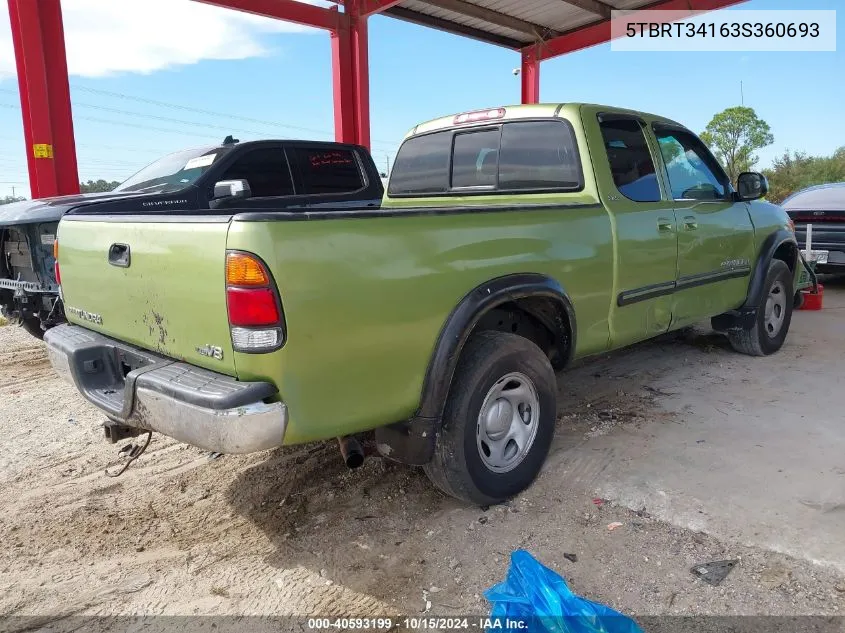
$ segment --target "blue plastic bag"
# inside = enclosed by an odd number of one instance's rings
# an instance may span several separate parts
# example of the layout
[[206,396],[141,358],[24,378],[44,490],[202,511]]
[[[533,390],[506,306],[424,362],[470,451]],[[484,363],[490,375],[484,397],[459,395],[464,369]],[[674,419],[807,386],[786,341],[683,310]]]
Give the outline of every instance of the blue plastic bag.
[[485,627],[488,633],[643,633],[642,629],[632,620],[608,607],[575,595],[560,575],[542,565],[528,551],[518,550],[511,554],[511,565],[505,582],[496,585],[485,592],[485,598],[492,603],[490,618]]

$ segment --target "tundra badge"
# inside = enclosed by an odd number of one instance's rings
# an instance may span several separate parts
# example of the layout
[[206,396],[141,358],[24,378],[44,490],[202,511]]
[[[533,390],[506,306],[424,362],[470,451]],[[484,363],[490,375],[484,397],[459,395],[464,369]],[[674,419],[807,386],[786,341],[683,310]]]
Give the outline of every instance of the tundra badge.
[[99,325],[103,325],[103,320],[100,314],[92,313],[75,307],[66,306],[64,310],[80,319]]
[[216,359],[217,360],[223,360],[223,351],[221,347],[209,345],[204,345],[206,346],[196,347],[196,350],[200,355]]

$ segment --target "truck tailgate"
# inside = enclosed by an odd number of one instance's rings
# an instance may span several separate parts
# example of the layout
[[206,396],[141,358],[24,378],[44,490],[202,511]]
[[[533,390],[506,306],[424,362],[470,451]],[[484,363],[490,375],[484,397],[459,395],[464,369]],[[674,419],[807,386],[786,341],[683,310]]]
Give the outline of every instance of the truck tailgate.
[[225,259],[229,216],[149,219],[92,216],[66,216],[58,230],[60,272],[65,309],[69,321],[112,337],[196,365],[234,376],[235,368],[227,314],[225,283]]

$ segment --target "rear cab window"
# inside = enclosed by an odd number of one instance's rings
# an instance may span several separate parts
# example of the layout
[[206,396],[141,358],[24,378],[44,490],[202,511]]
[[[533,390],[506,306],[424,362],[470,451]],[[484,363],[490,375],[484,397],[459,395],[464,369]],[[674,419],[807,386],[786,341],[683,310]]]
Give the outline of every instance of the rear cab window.
[[410,138],[403,143],[398,152],[390,175],[388,195],[424,195],[442,193],[449,191],[450,163],[453,131],[446,130]]
[[494,189],[496,185],[500,136],[499,128],[495,129],[466,132],[455,135],[452,153],[451,183],[453,189],[474,188]]
[[329,194],[338,194],[355,192],[365,188],[365,182],[357,156],[352,150],[344,148],[294,147],[288,150],[294,155],[300,176],[301,184],[298,188],[303,195]]
[[523,192],[578,191],[583,187],[583,177],[576,139],[571,124],[564,119],[510,121],[495,125],[465,128],[460,126],[409,138],[402,144],[396,158],[388,186],[388,196],[399,197],[482,194]]

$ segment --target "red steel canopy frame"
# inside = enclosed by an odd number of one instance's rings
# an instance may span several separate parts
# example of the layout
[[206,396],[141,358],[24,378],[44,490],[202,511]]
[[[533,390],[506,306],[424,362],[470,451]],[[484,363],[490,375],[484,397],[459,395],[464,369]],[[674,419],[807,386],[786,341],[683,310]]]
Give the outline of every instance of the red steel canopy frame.
[[38,198],[63,194],[78,193],[79,185],[61,11],[59,0],[8,0],[22,111],[26,152],[32,198]]
[[[336,140],[370,147],[369,77],[367,17],[380,13],[521,50],[521,103],[538,103],[540,99],[540,61],[606,42],[611,39],[610,6],[607,0],[561,0],[599,15],[601,21],[562,33],[464,0],[424,0],[436,7],[489,22],[495,26],[533,33],[537,41],[527,45],[502,35],[454,22],[447,28],[443,19],[399,6],[405,0],[333,0],[344,9],[318,7],[295,0],[195,0],[207,4],[328,30],[331,36],[335,134]],[[79,186],[60,0],[8,0],[21,101],[30,184],[33,198],[78,193]],[[655,10],[709,11],[739,3],[744,0],[662,0],[641,8]]]

